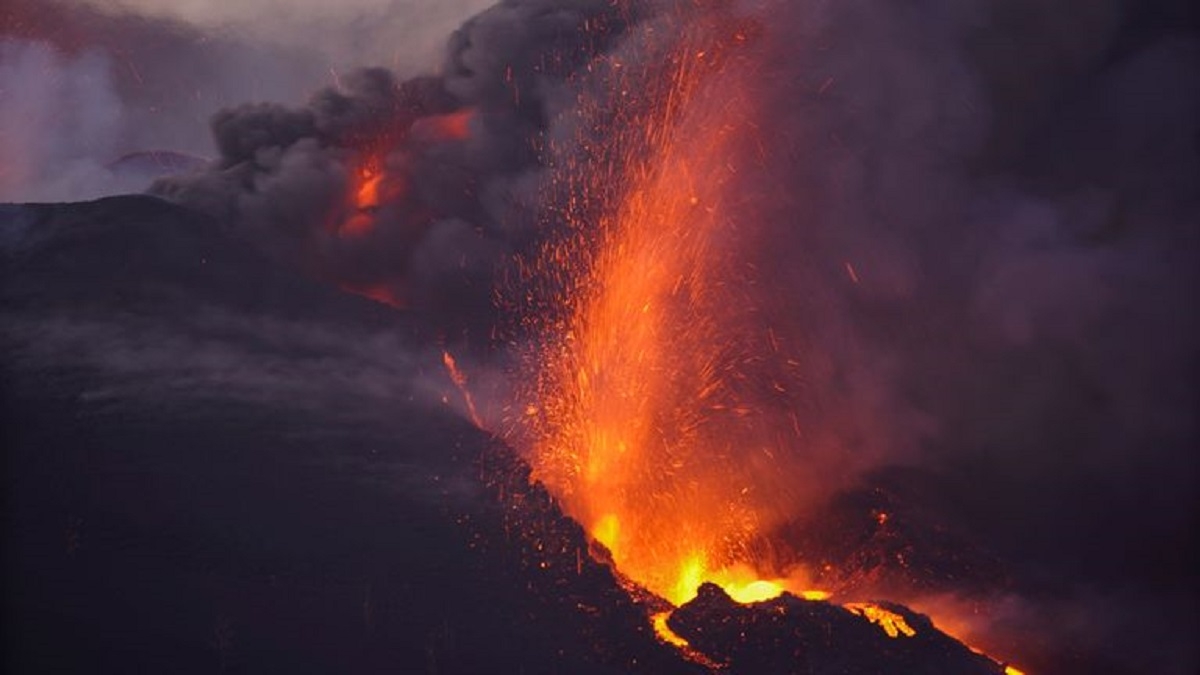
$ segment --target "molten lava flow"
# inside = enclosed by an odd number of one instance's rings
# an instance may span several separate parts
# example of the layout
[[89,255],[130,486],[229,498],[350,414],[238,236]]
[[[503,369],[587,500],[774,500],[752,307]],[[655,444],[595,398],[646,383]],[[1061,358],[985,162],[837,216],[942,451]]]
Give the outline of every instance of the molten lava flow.
[[475,405],[473,397],[468,386],[467,378],[459,368],[455,359],[448,351],[443,350],[443,363],[450,378],[461,394],[471,422],[477,427],[483,428],[483,424]]
[[379,204],[379,186],[384,174],[377,167],[368,165],[363,167],[359,175],[361,181],[355,193],[355,206],[360,209],[376,208]]
[[890,638],[898,638],[901,634],[908,638],[916,635],[915,629],[911,628],[903,617],[899,614],[871,603],[850,603],[843,606],[849,611],[862,617],[879,626]]
[[653,626],[657,635],[665,642],[682,649],[690,647],[688,641],[677,634],[670,628],[667,622],[670,617],[670,612],[661,612],[655,614],[651,617]]
[[722,665],[712,660],[693,648],[687,640],[673,631],[668,622],[672,612],[657,612],[650,617],[655,634],[659,640],[674,647],[687,659],[705,668],[711,673],[721,669]]

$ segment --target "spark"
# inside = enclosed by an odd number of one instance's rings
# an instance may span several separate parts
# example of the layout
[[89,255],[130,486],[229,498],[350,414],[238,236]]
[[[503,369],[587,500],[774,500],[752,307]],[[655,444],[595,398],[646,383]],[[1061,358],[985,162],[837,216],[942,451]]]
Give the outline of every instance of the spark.
[[854,284],[859,284],[860,280],[855,268],[849,261],[844,262],[844,266],[849,277]]

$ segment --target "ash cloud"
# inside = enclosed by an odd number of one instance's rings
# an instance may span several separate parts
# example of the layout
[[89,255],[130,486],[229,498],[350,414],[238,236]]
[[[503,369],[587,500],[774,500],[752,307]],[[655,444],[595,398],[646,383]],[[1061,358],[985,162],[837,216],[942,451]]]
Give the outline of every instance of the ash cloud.
[[[924,3],[918,6],[855,2],[773,7],[754,76],[773,153],[741,183],[768,234],[767,279],[784,300],[773,305],[774,318],[830,366],[813,374],[817,399],[810,422],[836,425],[846,459],[868,472],[896,463],[935,473],[960,516],[947,516],[1010,562],[1021,578],[1046,584],[1024,617],[1066,643],[1087,633],[1116,670],[1187,673],[1199,657],[1188,644],[1198,616],[1172,599],[1195,593],[1196,442],[1200,186],[1200,40],[1195,11],[1174,3]],[[1056,636],[1049,606],[1066,598],[1107,618],[1086,628],[1081,621]],[[1172,616],[1153,628],[1113,619],[1140,592]]]

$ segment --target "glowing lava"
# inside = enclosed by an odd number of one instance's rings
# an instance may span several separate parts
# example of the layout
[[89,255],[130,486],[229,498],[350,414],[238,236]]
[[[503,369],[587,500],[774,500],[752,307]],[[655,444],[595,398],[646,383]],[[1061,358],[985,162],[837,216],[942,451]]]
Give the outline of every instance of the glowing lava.
[[[767,349],[747,296],[754,280],[737,254],[730,186],[742,159],[752,106],[739,85],[739,73],[726,70],[747,37],[728,16],[712,20],[692,20],[676,47],[643,73],[628,73],[621,62],[610,64],[619,89],[637,91],[655,104],[615,110],[618,124],[590,132],[603,139],[614,164],[563,177],[579,197],[563,216],[574,226],[570,238],[549,244],[534,274],[560,282],[547,304],[565,306],[564,316],[545,319],[544,342],[532,359],[538,387],[523,406],[536,476],[610,553],[619,572],[677,605],[690,601],[705,580],[718,584],[740,602],[753,602],[804,589],[802,574],[763,574],[753,548],[789,487],[774,460],[783,428],[791,436],[793,423],[768,414],[755,385]],[[589,209],[598,205],[599,221]]]
[[897,613],[871,603],[850,603],[843,606],[848,610],[855,614],[863,617],[877,625],[891,638],[897,638],[901,636],[910,637],[917,635],[915,629],[911,628],[903,616]]
[[665,642],[682,649],[690,646],[687,640],[678,635],[669,627],[668,622],[670,616],[670,612],[660,612],[652,616],[652,624],[657,635]]

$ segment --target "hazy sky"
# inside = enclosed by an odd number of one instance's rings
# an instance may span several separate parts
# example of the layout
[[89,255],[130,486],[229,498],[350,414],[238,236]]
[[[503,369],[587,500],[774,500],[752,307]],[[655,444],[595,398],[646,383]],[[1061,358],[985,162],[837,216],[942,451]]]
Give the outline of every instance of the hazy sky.
[[109,11],[128,11],[149,16],[178,19],[201,28],[261,39],[325,53],[336,67],[351,67],[357,65],[386,65],[402,70],[427,67],[437,60],[447,35],[467,17],[492,4],[492,0],[297,0],[240,0],[233,2],[206,0],[70,0]]
[[[274,101],[295,104],[355,68],[384,65],[403,78],[440,69],[448,36],[469,17],[491,4],[492,0],[250,0],[58,0],[20,0],[8,9],[16,18],[10,22],[0,10],[0,91],[20,92],[21,96],[0,96],[0,157],[21,159],[0,166],[0,201],[75,200],[144,189],[147,179],[142,176],[114,176],[107,165],[130,152],[167,149],[208,157],[212,151],[208,119],[219,109],[248,102]],[[58,20],[45,20],[51,10]]]

